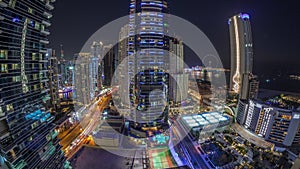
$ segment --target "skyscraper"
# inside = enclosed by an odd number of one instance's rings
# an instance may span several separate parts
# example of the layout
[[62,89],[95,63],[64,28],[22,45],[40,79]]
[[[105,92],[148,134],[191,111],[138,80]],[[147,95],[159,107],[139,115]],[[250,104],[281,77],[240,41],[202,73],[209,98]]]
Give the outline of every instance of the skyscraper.
[[25,0],[21,1],[11,0],[1,0],[0,3],[0,149],[1,164],[1,168],[29,168],[27,169],[37,168],[41,169],[46,168],[62,168],[65,160],[61,147],[58,144],[57,133],[53,123],[54,118],[50,113],[50,98],[48,94],[47,61],[46,55],[47,51],[45,47],[49,42],[46,37],[50,34],[48,27],[52,24],[48,21],[52,16],[50,11],[54,8],[52,4],[53,0],[35,1]]
[[91,98],[94,98],[96,93],[98,93],[99,89],[98,87],[99,79],[98,74],[99,70],[100,57],[102,50],[102,43],[94,42],[93,41],[93,45],[91,47],[91,52],[89,70],[90,88],[90,94]]
[[253,65],[253,51],[252,34],[250,20],[250,16],[247,14],[238,14],[229,19],[230,34],[231,50],[231,67],[230,86],[230,90],[235,93],[240,95],[240,99],[249,99],[245,96],[247,96],[248,91],[242,89],[249,89],[249,78],[252,73]]
[[185,73],[184,72],[184,46],[182,41],[177,38],[170,37],[169,43],[170,49],[169,48],[170,54],[170,70],[169,70],[172,75],[173,76],[169,78],[169,100],[173,102],[174,103],[180,103],[188,97],[188,79],[189,75]]
[[75,58],[77,58],[75,63],[75,90],[78,103],[79,102],[80,102],[85,105],[89,104],[92,99],[93,99],[90,94],[91,93],[90,89],[90,75],[89,77],[90,71],[90,53],[78,53],[80,54],[75,54]]
[[51,105],[54,109],[56,112],[60,108],[59,89],[60,76],[59,73],[59,61],[57,57],[56,56],[55,50],[49,49],[47,50],[48,60],[48,69],[49,85],[51,101]]
[[126,59],[128,51],[129,30],[129,26],[127,23],[126,25],[122,27],[119,34],[118,53],[118,68],[117,66],[118,73],[117,71],[118,75],[119,78],[117,78],[120,89],[119,87],[119,91],[120,90],[122,94],[120,96],[122,105],[128,105],[129,103],[128,99],[127,99],[129,94],[128,89],[129,91],[129,84],[127,83],[122,83],[126,80],[126,76],[128,72],[128,66],[125,64],[122,63],[126,62]]
[[107,45],[103,46],[104,57],[103,60],[103,76],[104,74],[103,81],[103,85],[106,86],[111,86],[111,85],[113,78],[115,70],[115,61],[116,53],[115,53],[113,45],[109,44],[111,45]]
[[167,20],[168,16],[168,4],[166,0],[131,0],[130,8],[129,29],[128,55],[134,57],[134,59],[130,59],[128,67],[130,83],[130,98],[133,109],[131,111],[131,127],[140,131],[146,131],[150,128],[162,126],[165,122],[167,115],[167,107],[164,101],[168,102],[168,75],[167,71],[169,64],[169,59],[168,55],[169,51],[168,24]]

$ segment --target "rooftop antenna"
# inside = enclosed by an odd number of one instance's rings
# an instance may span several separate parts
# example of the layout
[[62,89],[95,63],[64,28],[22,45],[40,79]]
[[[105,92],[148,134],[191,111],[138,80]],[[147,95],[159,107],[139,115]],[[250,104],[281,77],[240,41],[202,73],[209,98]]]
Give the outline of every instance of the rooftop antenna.
[[61,49],[60,53],[61,51],[61,57],[60,55],[62,61],[64,58],[64,54],[63,45],[61,43],[60,47]]

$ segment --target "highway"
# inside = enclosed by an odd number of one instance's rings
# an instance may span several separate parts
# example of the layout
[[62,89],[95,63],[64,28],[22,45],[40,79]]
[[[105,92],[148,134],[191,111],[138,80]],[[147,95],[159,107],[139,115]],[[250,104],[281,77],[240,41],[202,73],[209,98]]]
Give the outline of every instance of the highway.
[[101,122],[100,118],[103,110],[110,100],[110,96],[104,96],[100,97],[101,101],[94,100],[90,107],[88,109],[84,116],[83,116],[81,121],[79,125],[75,127],[72,131],[65,136],[64,136],[60,142],[61,146],[62,146],[66,156],[68,160],[79,150],[80,150],[83,145],[87,143],[92,139],[90,136],[92,133],[97,127]]

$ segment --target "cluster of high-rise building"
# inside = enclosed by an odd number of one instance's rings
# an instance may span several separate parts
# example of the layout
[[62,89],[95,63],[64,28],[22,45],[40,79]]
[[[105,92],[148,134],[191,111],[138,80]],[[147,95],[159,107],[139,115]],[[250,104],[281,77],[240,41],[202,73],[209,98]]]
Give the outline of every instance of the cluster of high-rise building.
[[259,82],[257,77],[252,73],[253,69],[253,46],[251,29],[250,18],[249,14],[238,14],[229,19],[231,47],[231,67],[230,90],[238,95],[239,97],[238,105],[236,115],[236,122],[251,132],[265,140],[275,144],[275,146],[282,147],[288,147],[296,145],[299,145],[300,127],[300,112],[295,108],[280,106],[279,102],[274,103],[266,101],[262,101],[258,99]]
[[88,53],[81,53],[75,54],[74,59],[74,71],[75,69],[74,77],[75,75],[73,86],[74,84],[76,96],[76,100],[83,104],[87,104],[96,97],[103,88],[111,86],[115,70],[117,66],[117,54],[116,50],[113,45],[109,44],[110,45],[105,45],[101,42],[94,42],[91,46],[91,51]]
[[48,28],[51,24],[50,19],[52,16],[51,12],[54,8],[53,3],[55,0],[32,1],[28,0],[21,1],[13,0],[1,0],[0,3],[0,166],[4,168],[29,168],[27,169],[37,168],[41,169],[46,168],[64,168],[65,157],[58,142],[57,133],[55,130],[54,117],[50,112],[50,105],[48,70],[48,61],[46,45],[49,43],[47,37],[50,33]]

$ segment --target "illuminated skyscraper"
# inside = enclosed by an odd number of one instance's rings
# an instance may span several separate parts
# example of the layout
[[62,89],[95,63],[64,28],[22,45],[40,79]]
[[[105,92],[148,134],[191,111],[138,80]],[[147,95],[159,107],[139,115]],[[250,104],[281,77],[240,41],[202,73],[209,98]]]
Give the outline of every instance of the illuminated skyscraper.
[[170,73],[172,73],[172,77],[169,78],[169,100],[173,102],[174,103],[180,103],[188,97],[188,74],[184,73],[184,46],[182,41],[176,38],[170,37],[169,44],[170,48],[169,50],[171,54],[170,57]]
[[[103,46],[101,42],[99,43],[94,41],[91,47],[90,58],[89,72],[90,86],[90,94],[91,98],[94,98],[98,92],[98,91],[102,89],[98,87],[102,85],[103,84],[98,80],[101,79],[99,76],[98,71],[99,73],[100,56],[103,49]],[[100,83],[101,83],[101,84],[97,84]]]
[[49,42],[46,37],[50,34],[48,28],[51,24],[49,20],[52,16],[50,11],[54,9],[52,4],[54,0],[33,1],[29,0],[24,0],[20,1],[14,0],[1,0],[0,3],[0,162],[0,168],[36,169],[53,168],[61,169],[63,166],[65,159],[61,148],[58,144],[57,133],[55,130],[54,117],[50,113],[50,102],[47,72],[48,70],[47,65],[46,46]]
[[242,89],[249,89],[249,79],[246,78],[252,74],[253,62],[253,51],[252,34],[250,20],[250,16],[247,14],[238,14],[229,19],[230,34],[231,50],[231,71],[230,86],[230,90],[235,93],[240,95],[240,99],[248,99],[247,96],[248,91]]
[[82,103],[83,104],[89,104],[92,99],[93,99],[90,94],[91,93],[90,82],[90,75],[89,77],[90,71],[90,53],[78,53],[80,54],[75,54],[76,61],[75,72],[75,89],[76,93],[77,101]]
[[47,50],[48,60],[48,71],[49,85],[51,101],[51,105],[54,109],[56,112],[60,108],[59,89],[60,78],[59,71],[59,61],[57,57],[56,56],[55,50],[49,49]]
[[130,9],[129,35],[128,50],[128,56],[134,56],[134,59],[129,60],[128,70],[130,78],[130,91],[131,93],[130,98],[133,109],[131,110],[132,128],[139,130],[147,131],[149,128],[158,127],[165,123],[167,115],[167,108],[166,104],[168,101],[168,73],[166,73],[169,65],[168,55],[169,51],[168,24],[167,20],[168,16],[168,3],[164,0],[131,0]]

